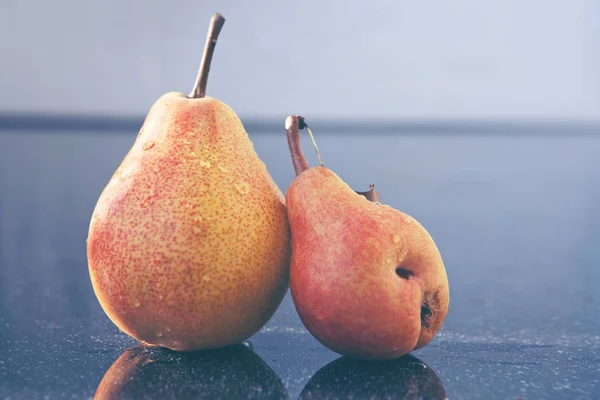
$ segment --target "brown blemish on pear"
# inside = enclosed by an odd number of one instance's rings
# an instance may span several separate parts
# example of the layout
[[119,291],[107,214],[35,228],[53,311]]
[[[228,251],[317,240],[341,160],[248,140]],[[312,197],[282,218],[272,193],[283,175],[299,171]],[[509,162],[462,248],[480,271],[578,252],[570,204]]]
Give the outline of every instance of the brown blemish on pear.
[[295,305],[304,324],[315,337],[331,349],[345,355],[358,358],[389,359],[398,357],[427,344],[440,328],[447,313],[449,298],[448,283],[445,268],[435,243],[426,230],[413,218],[391,207],[370,200],[379,198],[372,185],[370,192],[355,192],[334,173],[323,166],[308,168],[299,145],[300,117],[293,116],[286,119],[286,130],[294,167],[297,175],[286,193],[288,217],[293,237],[290,284]]
[[212,54],[218,29],[224,20],[218,13],[213,20],[197,84],[190,97],[180,93],[166,93],[153,105],[134,144],[100,196],[91,219],[87,244],[89,271],[94,291],[108,316],[121,330],[143,343],[178,350],[195,350],[220,347],[243,341],[259,330],[275,312],[288,287],[290,247],[290,235],[283,196],[256,153],[240,120],[233,110],[221,101],[203,95],[209,67],[206,54]]

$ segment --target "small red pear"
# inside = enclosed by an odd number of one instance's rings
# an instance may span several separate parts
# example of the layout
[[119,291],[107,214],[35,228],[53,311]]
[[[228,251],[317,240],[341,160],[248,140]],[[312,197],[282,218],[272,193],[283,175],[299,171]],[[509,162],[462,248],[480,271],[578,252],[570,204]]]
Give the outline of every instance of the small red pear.
[[286,120],[286,130],[293,163],[297,175],[286,193],[287,212],[292,236],[292,254],[290,274],[290,285],[294,303],[304,325],[318,340],[333,351],[355,358],[372,359],[394,359],[428,344],[440,328],[446,316],[449,302],[449,287],[445,267],[435,242],[423,226],[409,215],[379,202],[379,196],[372,185],[370,192],[355,192],[332,171],[322,166],[309,168],[300,148],[299,131],[307,126],[302,117],[292,116]]

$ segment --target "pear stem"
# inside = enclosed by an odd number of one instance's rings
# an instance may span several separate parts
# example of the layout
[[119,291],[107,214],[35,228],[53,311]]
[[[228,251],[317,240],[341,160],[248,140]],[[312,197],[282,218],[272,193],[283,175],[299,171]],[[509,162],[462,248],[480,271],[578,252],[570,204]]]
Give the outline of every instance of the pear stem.
[[[286,134],[289,148],[296,176],[300,175],[304,171],[309,168],[308,164],[304,155],[303,154],[300,143],[300,130],[306,128],[310,135],[321,165],[321,166],[325,167],[312,132],[306,123],[304,117],[295,115],[292,115],[286,118],[285,124]],[[373,184],[369,185],[370,190],[366,192],[356,191],[357,194],[363,196],[368,200],[372,202],[380,202],[380,195],[375,189]]]
[[210,23],[206,41],[204,51],[199,70],[194,86],[194,87],[189,96],[191,98],[205,98],[207,82],[214,50],[216,46],[217,40],[221,30],[225,22],[225,18],[220,13],[216,13],[212,18]]
[[305,119],[300,116],[292,115],[287,118],[285,122],[286,135],[294,169],[297,176],[309,167],[305,157],[303,154],[300,143],[300,130],[301,122]]
[[309,167],[301,148],[299,131],[306,128],[310,136],[321,166],[324,166],[324,164],[312,132],[306,123],[304,117],[293,115],[286,119],[285,125],[288,144],[292,158],[292,162],[297,176],[298,175]]

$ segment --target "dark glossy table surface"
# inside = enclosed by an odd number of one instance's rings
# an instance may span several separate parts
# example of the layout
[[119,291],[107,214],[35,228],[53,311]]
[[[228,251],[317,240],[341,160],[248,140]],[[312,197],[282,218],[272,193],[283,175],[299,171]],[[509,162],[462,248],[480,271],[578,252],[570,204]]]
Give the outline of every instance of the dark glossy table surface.
[[[267,326],[243,345],[220,351],[188,355],[159,351],[146,352],[109,322],[96,300],[88,276],[85,243],[90,216],[98,196],[130,146],[137,132],[38,132],[0,130],[0,399],[91,399],[99,387],[122,398],[305,398],[406,398],[495,399],[600,399],[600,150],[600,137],[565,134],[552,136],[448,135],[346,135],[317,133],[325,163],[357,190],[375,182],[383,201],[414,216],[430,231],[444,258],[450,282],[451,302],[446,322],[432,343],[409,357],[388,363],[365,363],[344,359],[320,345],[303,327],[288,296]],[[284,191],[294,178],[284,133],[251,135],[256,149]]]

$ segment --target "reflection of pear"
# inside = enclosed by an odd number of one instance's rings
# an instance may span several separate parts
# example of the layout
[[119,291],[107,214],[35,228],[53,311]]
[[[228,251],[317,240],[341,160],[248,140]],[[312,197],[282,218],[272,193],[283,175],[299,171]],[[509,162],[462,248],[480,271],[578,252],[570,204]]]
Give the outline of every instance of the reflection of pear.
[[249,348],[242,344],[217,350],[194,353],[178,353],[164,349],[150,349],[139,347],[128,349],[117,359],[105,374],[95,394],[95,400],[114,399],[189,399],[289,399],[288,394],[280,379],[270,367],[256,354]]
[[303,389],[299,399],[336,399],[341,398],[366,399],[379,398],[408,399],[447,399],[443,384],[432,369],[414,356],[407,355],[395,360],[382,362],[364,361],[343,357],[337,359],[320,369],[310,380]]

